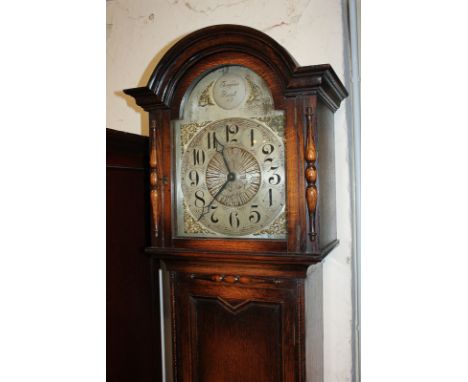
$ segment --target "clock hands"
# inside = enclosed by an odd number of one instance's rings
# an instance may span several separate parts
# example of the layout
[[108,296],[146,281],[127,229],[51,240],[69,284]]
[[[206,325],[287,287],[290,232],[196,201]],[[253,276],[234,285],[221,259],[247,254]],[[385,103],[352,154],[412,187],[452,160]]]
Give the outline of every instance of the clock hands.
[[202,212],[200,216],[197,220],[198,221],[205,215],[208,213],[211,206],[216,199],[217,196],[223,191],[227,184],[231,181],[228,176],[228,178],[227,181],[223,184],[213,197],[213,198],[209,204],[205,207],[204,207]]
[[[202,217],[208,213],[210,208],[216,199],[230,182],[234,181],[236,178],[236,174],[232,172],[231,171],[227,160],[224,154],[224,152],[225,146],[220,143],[216,137],[215,135],[214,138],[214,145],[217,152],[221,154],[228,173],[226,182],[223,184],[213,197],[213,198],[209,204],[205,207],[204,207],[202,212],[200,216],[197,221],[199,221]],[[219,147],[221,147],[221,150],[219,150]]]
[[[214,135],[214,145],[217,152],[221,154],[225,165],[228,172],[229,173],[228,177],[229,179],[229,175],[233,174],[234,175],[231,171],[229,165],[225,156],[224,153],[225,146],[220,143],[218,139]],[[218,144],[221,148],[221,150],[218,150]]]

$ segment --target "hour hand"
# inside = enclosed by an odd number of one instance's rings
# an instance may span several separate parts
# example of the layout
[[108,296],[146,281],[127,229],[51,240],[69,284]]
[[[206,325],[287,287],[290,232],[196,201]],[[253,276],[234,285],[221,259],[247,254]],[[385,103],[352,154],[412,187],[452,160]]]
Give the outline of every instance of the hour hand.
[[224,145],[222,145],[216,137],[216,135],[214,135],[214,144],[215,150],[219,153],[223,154],[224,149]]
[[224,153],[225,146],[220,143],[218,139],[214,135],[214,143],[216,151],[221,154],[222,157],[228,173],[231,173],[231,171],[228,163]]

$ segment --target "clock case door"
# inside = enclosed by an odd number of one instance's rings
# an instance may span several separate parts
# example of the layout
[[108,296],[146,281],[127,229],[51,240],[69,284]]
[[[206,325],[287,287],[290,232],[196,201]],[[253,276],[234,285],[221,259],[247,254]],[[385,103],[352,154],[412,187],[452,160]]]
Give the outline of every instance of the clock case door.
[[[150,172],[152,231],[152,246],[145,251],[163,264],[169,275],[170,328],[173,355],[172,362],[175,381],[245,380],[292,381],[305,381],[305,333],[311,322],[305,315],[304,284],[308,267],[319,262],[337,245],[334,156],[333,115],[348,94],[330,65],[299,66],[285,49],[265,34],[250,28],[232,25],[219,25],[202,29],[186,36],[172,47],[159,62],[145,87],[125,90],[149,115],[150,145]],[[265,81],[271,92],[275,110],[283,110],[285,118],[285,152],[287,236],[285,240],[248,239],[178,238],[174,236],[174,185],[173,140],[171,134],[171,121],[180,119],[180,108],[183,97],[197,79],[204,74],[227,65],[238,65],[250,69]],[[216,379],[216,374],[234,370],[234,376]],[[243,359],[248,353],[253,358],[241,371]],[[248,344],[246,336],[255,340],[255,344]]]
[[172,283],[178,287],[174,291],[174,303],[175,321],[179,323],[175,347],[177,351],[174,356],[178,366],[175,380],[208,382],[227,381],[290,382],[303,380],[304,371],[295,360],[300,358],[303,350],[300,330],[304,328],[296,321],[301,304],[303,281],[258,276],[235,276],[229,273],[212,275],[197,272],[189,273],[172,271],[170,275]]

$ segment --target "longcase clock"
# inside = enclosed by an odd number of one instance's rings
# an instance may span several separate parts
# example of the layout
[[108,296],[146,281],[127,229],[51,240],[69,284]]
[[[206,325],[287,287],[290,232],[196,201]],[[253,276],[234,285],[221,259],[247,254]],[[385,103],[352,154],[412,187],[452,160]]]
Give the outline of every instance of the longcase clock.
[[172,373],[174,381],[188,382],[249,381],[255,382],[306,381],[306,359],[313,359],[312,349],[304,344],[308,327],[313,326],[305,298],[305,282],[309,266],[319,263],[337,245],[336,226],[333,114],[348,93],[329,64],[299,67],[285,49],[265,34],[250,28],[232,25],[218,25],[197,31],[185,37],[172,47],[158,63],[146,87],[125,90],[149,115],[150,137],[150,172],[152,231],[152,246],[146,252],[160,262],[168,272],[172,358]]

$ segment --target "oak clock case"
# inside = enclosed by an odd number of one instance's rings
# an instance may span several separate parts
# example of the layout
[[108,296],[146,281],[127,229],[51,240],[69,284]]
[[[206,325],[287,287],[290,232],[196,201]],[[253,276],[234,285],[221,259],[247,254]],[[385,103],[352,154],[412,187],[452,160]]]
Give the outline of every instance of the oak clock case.
[[[267,35],[251,28],[232,25],[218,25],[193,32],[176,43],[161,59],[145,87],[124,90],[149,114],[150,140],[150,210],[152,225],[151,245],[145,252],[154,260],[152,271],[156,278],[160,268],[164,270],[166,323],[164,329],[168,380],[180,382],[250,381],[261,382],[320,382],[323,354],[320,339],[323,318],[320,314],[320,262],[338,243],[336,224],[333,115],[348,93],[329,64],[300,67],[285,49]],[[313,276],[309,275],[311,265],[315,265]]]
[[176,236],[227,238],[232,237],[256,239],[254,238],[286,239],[285,204],[284,127],[284,111],[273,109],[273,100],[266,84],[257,74],[245,67],[229,65],[222,67],[202,76],[184,98],[182,110],[183,119],[173,121],[175,155],[176,209]]

